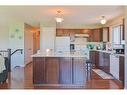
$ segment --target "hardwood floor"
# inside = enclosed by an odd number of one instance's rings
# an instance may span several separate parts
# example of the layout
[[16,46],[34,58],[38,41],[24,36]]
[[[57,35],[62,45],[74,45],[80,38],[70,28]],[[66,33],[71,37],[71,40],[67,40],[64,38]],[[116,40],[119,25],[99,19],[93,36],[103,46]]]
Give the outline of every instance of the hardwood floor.
[[92,76],[93,76],[92,80],[88,80],[84,86],[73,86],[69,85],[59,86],[34,86],[33,84],[32,63],[28,64],[25,68],[18,67],[13,70],[9,76],[8,83],[0,84],[0,89],[123,89],[123,87],[122,83],[121,83],[117,80],[105,80],[100,77],[95,73],[93,71]]

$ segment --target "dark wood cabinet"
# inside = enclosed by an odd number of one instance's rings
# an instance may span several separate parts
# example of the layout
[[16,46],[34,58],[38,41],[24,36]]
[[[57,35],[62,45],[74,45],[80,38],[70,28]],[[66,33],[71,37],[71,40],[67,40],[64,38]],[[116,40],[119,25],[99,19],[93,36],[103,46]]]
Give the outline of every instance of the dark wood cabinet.
[[41,58],[36,57],[38,58],[33,58],[33,83],[36,84],[79,84],[81,85],[85,83],[85,79],[86,75],[85,77],[86,72],[85,67],[85,58],[75,57],[39,57]]
[[69,36],[77,34],[88,34],[89,36],[88,41],[93,42],[99,42],[103,40],[102,36],[104,35],[102,35],[103,31],[102,28],[97,28],[99,29],[56,29],[56,36]]
[[125,71],[124,67],[125,65],[123,64],[125,64],[124,60],[124,56],[120,56],[119,59],[119,76],[120,82],[121,80],[124,86],[124,69]]
[[85,60],[84,58],[72,58],[72,67],[73,65],[72,72],[73,72],[72,75],[73,79],[72,77],[72,83],[75,84],[84,84],[84,83],[86,79],[86,77],[85,73],[86,75],[85,70],[86,66],[85,68],[85,62],[84,64]]
[[42,83],[46,83],[45,72],[45,58],[41,58],[37,57],[39,58],[34,58],[33,61],[33,71],[34,69],[33,74],[33,82],[36,84]]
[[90,59],[93,63],[94,65],[95,63],[95,67],[98,68],[99,64],[99,52],[97,51],[90,51]]
[[97,51],[90,51],[90,56],[89,54],[90,59],[93,63],[94,64],[97,66],[95,61],[96,59],[96,54],[95,56],[96,52]]
[[99,67],[98,65],[99,69],[100,69],[108,73],[110,73],[110,54],[109,53],[101,52],[99,54]]
[[110,73],[110,54],[108,53],[104,53],[104,69],[103,70],[108,73]]
[[93,30],[94,34],[94,37],[93,42],[101,42],[102,40],[102,29],[101,28],[99,29],[95,29]]
[[95,65],[97,69],[98,68],[108,73],[110,73],[110,54],[108,53],[96,51],[90,51],[90,58]]
[[95,54],[95,63],[97,69],[99,66],[99,51],[96,51]]
[[84,63],[84,61],[85,63],[84,58],[60,58],[60,84],[83,84],[85,80],[85,67]]
[[99,57],[98,68],[102,70],[104,70],[104,61],[105,63],[104,54],[103,52],[99,52]]
[[50,58],[45,58],[46,70],[46,83],[51,84],[58,84],[59,80],[59,59],[57,58],[52,58],[48,57]]
[[88,34],[89,34],[89,36],[88,40],[91,42],[98,42],[102,41],[102,29],[101,28],[99,29],[91,29]]
[[60,76],[60,84],[72,84],[72,59],[70,58],[60,58],[60,74],[59,72]]

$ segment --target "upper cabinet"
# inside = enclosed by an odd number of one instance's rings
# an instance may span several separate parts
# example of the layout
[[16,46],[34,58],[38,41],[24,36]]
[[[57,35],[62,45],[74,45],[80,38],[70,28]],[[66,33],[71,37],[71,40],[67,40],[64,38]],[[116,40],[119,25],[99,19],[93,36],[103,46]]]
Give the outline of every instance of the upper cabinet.
[[56,36],[74,36],[76,34],[88,34],[89,35],[88,40],[90,42],[99,42],[103,40],[102,37],[103,36],[102,33],[103,35],[102,28],[97,28],[99,29],[57,29],[56,32]]
[[102,40],[102,29],[100,28],[98,29],[90,29],[88,33],[89,35],[88,41],[93,42],[101,42]]
[[121,25],[119,25],[112,27],[112,40],[113,44],[123,44],[123,40],[125,39],[124,36],[125,35],[124,32],[124,27],[121,23]]
[[70,36],[76,34],[82,34],[82,29],[56,29],[56,36]]

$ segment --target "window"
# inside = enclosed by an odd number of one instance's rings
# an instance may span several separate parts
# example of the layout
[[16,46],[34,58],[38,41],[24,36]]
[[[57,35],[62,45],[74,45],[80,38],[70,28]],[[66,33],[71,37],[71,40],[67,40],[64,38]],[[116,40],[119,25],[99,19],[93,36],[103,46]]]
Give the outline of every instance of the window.
[[112,29],[113,33],[113,44],[121,44],[122,38],[122,34],[121,36],[122,32],[122,25],[117,26],[113,27],[113,31]]

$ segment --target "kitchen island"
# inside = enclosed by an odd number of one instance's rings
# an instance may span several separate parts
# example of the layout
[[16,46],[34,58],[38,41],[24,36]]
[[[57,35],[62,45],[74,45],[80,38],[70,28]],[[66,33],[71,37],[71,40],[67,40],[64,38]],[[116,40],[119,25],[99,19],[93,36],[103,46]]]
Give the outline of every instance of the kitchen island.
[[87,59],[84,54],[78,53],[52,53],[48,54],[36,54],[32,55],[33,59],[33,84],[36,85],[50,85],[48,86],[56,85],[54,86],[67,84],[72,85],[84,85],[86,81],[86,73],[85,60]]

